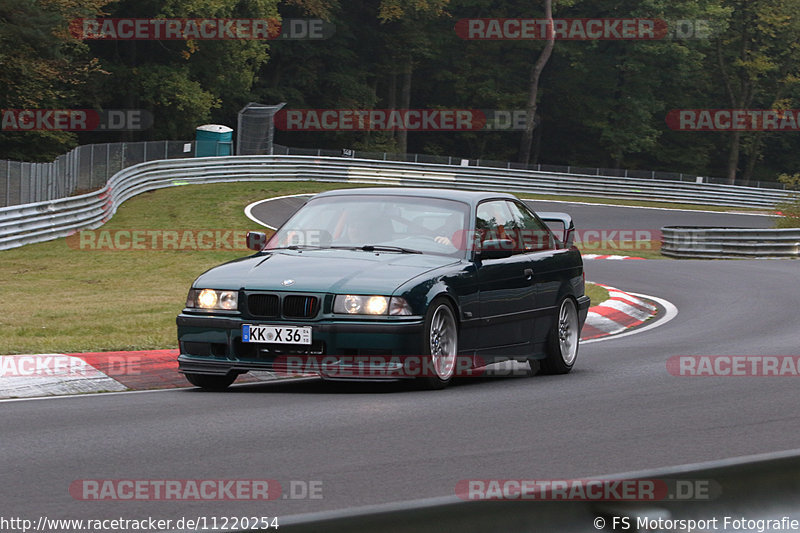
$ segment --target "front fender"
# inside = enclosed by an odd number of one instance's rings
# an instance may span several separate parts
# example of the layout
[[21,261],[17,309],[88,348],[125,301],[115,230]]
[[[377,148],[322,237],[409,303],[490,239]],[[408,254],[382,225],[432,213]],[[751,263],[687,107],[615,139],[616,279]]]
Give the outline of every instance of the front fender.
[[397,289],[393,295],[404,297],[410,304],[415,315],[424,316],[433,300],[438,297],[443,295],[450,299],[458,314],[457,318],[459,322],[478,315],[478,295],[476,279],[476,270],[473,264],[466,261],[445,272],[439,272],[432,276],[411,280]]

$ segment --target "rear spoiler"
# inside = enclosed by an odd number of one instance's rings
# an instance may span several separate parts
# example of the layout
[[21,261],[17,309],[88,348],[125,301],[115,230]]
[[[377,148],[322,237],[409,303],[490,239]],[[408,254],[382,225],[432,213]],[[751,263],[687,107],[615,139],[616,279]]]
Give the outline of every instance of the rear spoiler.
[[[560,242],[564,248],[568,248],[573,247],[575,227],[572,218],[569,214],[561,212],[537,212],[537,214],[541,220],[548,224],[548,227],[558,236],[561,232]],[[552,227],[552,224],[559,225],[563,225],[563,229]]]

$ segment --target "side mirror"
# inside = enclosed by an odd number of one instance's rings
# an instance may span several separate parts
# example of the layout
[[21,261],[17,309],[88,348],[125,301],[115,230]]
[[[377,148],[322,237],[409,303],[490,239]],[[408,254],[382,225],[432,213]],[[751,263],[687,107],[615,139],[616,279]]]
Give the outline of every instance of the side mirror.
[[253,250],[257,251],[261,251],[265,246],[267,241],[267,237],[265,233],[259,232],[249,231],[246,235],[246,244],[247,248]]
[[476,252],[476,260],[501,259],[509,257],[513,254],[515,245],[514,241],[507,239],[487,239],[481,243],[480,248]]

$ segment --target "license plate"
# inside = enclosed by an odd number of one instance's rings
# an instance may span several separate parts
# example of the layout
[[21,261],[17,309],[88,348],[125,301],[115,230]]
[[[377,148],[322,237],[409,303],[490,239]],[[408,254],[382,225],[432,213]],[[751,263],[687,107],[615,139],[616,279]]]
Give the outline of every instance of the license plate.
[[242,342],[257,343],[292,344],[297,344],[308,345],[312,344],[312,327],[280,326],[258,325],[248,325],[246,324],[242,326]]

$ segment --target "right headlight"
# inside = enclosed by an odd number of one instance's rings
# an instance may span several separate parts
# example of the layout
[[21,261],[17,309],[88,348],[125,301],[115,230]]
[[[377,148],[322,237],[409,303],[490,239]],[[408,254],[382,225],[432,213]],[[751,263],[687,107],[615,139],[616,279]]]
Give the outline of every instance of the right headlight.
[[404,298],[398,297],[390,297],[378,295],[336,295],[333,308],[334,313],[356,315],[369,315],[376,316],[381,315],[406,316],[412,314],[410,306]]

